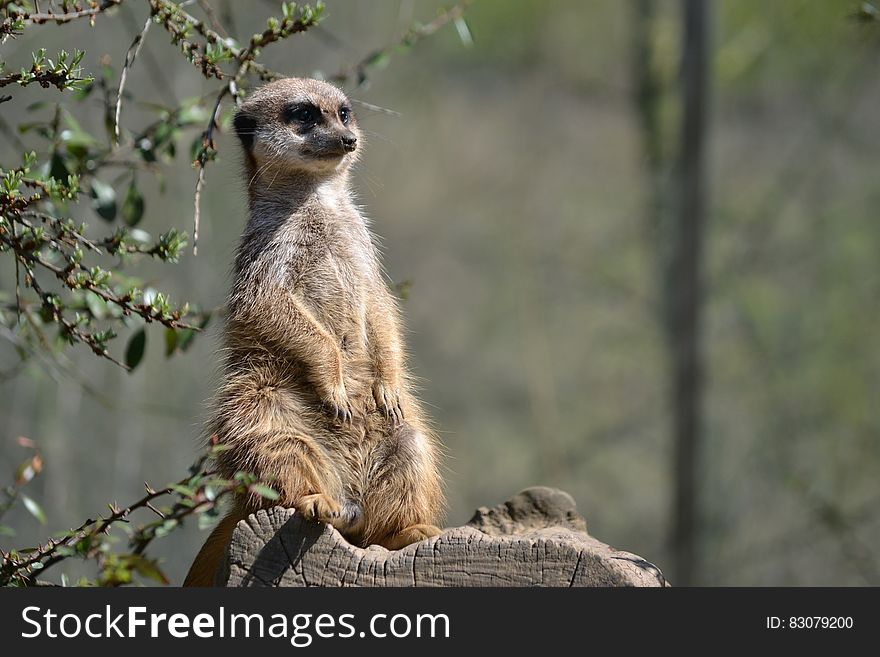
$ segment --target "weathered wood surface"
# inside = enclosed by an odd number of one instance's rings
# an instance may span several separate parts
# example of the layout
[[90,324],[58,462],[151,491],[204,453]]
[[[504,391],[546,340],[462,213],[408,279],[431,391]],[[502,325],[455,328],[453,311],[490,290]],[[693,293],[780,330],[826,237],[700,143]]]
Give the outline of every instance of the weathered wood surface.
[[218,574],[218,582],[230,586],[300,587],[305,586],[623,586],[655,587],[667,585],[658,567],[631,553],[618,551],[588,535],[585,521],[577,512],[572,497],[556,489],[537,487],[523,491],[505,503],[491,509],[480,508],[466,526],[447,529],[441,535],[393,552],[376,545],[363,549],[349,545],[334,528],[304,519],[293,510],[277,507],[251,515],[236,527],[226,562]]

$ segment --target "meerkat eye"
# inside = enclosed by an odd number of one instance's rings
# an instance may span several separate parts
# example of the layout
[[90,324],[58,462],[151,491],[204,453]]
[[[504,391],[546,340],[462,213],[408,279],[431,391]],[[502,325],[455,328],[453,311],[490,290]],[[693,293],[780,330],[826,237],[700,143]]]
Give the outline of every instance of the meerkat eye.
[[350,119],[351,111],[348,107],[342,107],[339,111],[339,116],[341,121],[344,125],[348,125]]
[[285,114],[285,119],[289,122],[296,122],[305,125],[311,125],[317,123],[320,113],[318,109],[314,106],[309,104],[294,105],[286,110]]

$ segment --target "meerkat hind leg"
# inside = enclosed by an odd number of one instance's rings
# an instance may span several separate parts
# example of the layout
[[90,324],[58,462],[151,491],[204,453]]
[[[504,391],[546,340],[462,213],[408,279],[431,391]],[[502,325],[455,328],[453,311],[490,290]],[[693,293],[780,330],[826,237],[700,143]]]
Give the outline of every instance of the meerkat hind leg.
[[441,534],[442,530],[434,525],[426,524],[416,524],[405,528],[380,540],[377,544],[382,546],[389,550],[397,550],[412,544]]
[[416,426],[403,421],[387,438],[380,442],[371,457],[370,469],[375,473],[370,481],[363,501],[366,522],[364,543],[377,544],[393,550],[440,534],[440,529],[433,524],[438,520],[442,497],[431,443],[426,435]]

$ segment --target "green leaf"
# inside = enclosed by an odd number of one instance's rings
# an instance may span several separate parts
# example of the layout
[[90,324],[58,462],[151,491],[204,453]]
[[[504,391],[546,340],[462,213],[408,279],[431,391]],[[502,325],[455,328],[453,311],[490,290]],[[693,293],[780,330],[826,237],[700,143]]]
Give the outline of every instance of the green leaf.
[[46,524],[47,520],[44,512],[38,503],[28,496],[23,494],[20,494],[22,502],[27,510],[42,524]]
[[176,348],[177,342],[177,333],[175,329],[168,327],[165,331],[165,356],[170,357],[174,352]]
[[95,319],[104,319],[108,314],[108,305],[105,300],[92,292],[87,292],[84,297],[87,307]]
[[208,119],[208,112],[206,108],[198,104],[193,103],[183,108],[178,115],[178,122],[180,126],[197,125],[203,125]]
[[194,162],[199,159],[200,154],[204,145],[204,138],[200,135],[193,139],[190,145],[190,161]]
[[165,585],[169,584],[169,580],[159,567],[155,561],[139,556],[132,558],[132,564],[136,572],[141,575]]
[[369,56],[364,63],[365,67],[386,68],[390,59],[388,52],[384,51],[378,51]]
[[454,23],[463,46],[468,47],[472,47],[474,44],[470,30],[464,18],[458,17],[454,22]]
[[198,515],[198,530],[203,531],[213,527],[216,523],[218,515],[210,512],[206,512]]
[[68,111],[64,110],[64,120],[65,126],[69,129],[71,133],[85,136],[85,138],[94,142],[94,138],[87,134],[73,115]]
[[91,184],[91,196],[93,200],[93,208],[99,216],[108,221],[114,221],[117,211],[116,193],[112,186],[97,179],[94,179]]
[[152,143],[146,139],[142,139],[138,146],[138,150],[142,158],[146,162],[151,163],[156,162],[156,155]]
[[133,180],[126,193],[123,203],[121,211],[123,221],[129,226],[136,226],[141,220],[144,214],[145,204],[144,198],[137,186],[135,181]]
[[177,527],[180,522],[176,519],[172,518],[171,519],[165,520],[160,526],[156,528],[155,535],[157,538],[161,538],[167,535]]
[[280,494],[270,487],[262,484],[254,484],[250,486],[251,492],[258,494],[264,498],[272,500],[276,500],[280,498]]
[[153,148],[158,147],[169,141],[174,139],[176,131],[174,126],[166,121],[157,126],[153,134]]
[[180,484],[172,484],[168,487],[180,495],[186,497],[191,497],[195,496],[197,492],[194,488],[185,486]]
[[16,534],[15,530],[11,527],[4,525],[0,525],[0,536],[10,537],[14,537]]
[[88,154],[91,148],[97,143],[94,137],[84,131],[77,125],[74,127],[65,129],[59,132],[59,140],[64,143],[69,154],[80,159],[85,158]]
[[186,352],[193,342],[196,332],[192,329],[182,329],[178,331],[177,344],[177,348],[182,352]]
[[88,98],[96,86],[93,82],[90,82],[77,89],[74,95],[75,101],[82,101]]
[[125,356],[125,364],[131,369],[136,368],[141,361],[145,353],[146,339],[145,329],[142,329],[133,335],[128,344]]
[[64,160],[56,150],[52,155],[50,164],[49,175],[54,178],[62,182],[66,182],[68,177],[70,174],[67,168]]

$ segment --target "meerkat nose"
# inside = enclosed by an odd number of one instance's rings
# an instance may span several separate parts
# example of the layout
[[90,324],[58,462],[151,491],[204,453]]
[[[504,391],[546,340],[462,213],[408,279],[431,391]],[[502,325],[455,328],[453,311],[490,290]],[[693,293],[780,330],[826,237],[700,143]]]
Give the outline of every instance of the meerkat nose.
[[342,135],[341,139],[343,147],[347,152],[351,152],[355,150],[357,142],[357,138],[353,134],[349,132],[349,133]]

